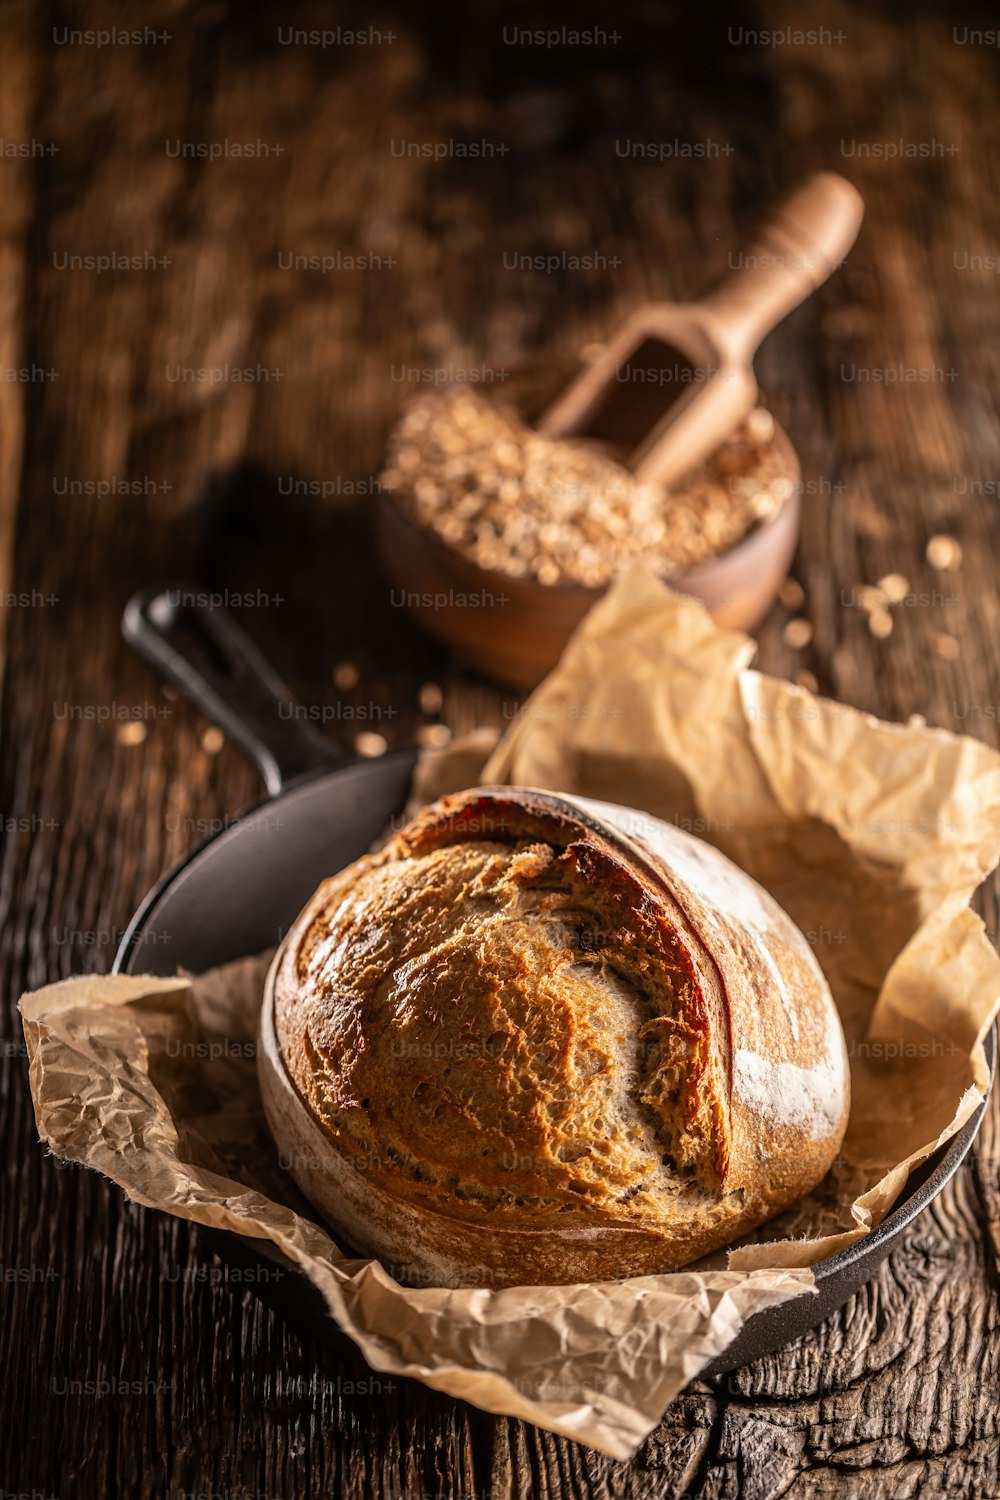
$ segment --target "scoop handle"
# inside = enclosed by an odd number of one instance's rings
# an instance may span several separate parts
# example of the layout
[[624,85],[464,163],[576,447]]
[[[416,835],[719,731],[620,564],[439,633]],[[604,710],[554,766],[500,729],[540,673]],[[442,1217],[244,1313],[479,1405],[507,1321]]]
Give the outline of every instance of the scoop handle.
[[846,179],[835,173],[825,172],[812,175],[779,208],[765,224],[751,250],[743,253],[731,276],[703,300],[702,306],[711,312],[726,351],[733,360],[750,359],[771,329],[829,277],[854,243],[865,210],[861,194]]

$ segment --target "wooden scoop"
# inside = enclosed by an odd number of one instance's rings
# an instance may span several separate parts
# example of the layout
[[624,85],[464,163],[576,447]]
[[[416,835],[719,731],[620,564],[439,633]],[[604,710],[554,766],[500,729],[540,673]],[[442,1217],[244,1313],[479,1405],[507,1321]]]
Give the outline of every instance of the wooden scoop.
[[854,242],[863,216],[863,200],[855,188],[836,173],[820,173],[809,178],[766,223],[753,250],[741,256],[738,268],[701,302],[690,304],[652,303],[637,309],[595,362],[577,377],[541,418],[537,430],[551,438],[588,437],[606,442],[631,455],[625,460],[639,481],[668,485],[715,451],[754,408],[758,393],[751,361],[764,337],[794,308],[827,279]]

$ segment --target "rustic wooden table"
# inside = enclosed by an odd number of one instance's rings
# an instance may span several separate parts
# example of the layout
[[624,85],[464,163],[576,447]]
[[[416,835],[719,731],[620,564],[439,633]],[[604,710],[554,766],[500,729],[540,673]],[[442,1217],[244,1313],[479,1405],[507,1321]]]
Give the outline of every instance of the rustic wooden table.
[[[817,166],[842,170],[864,190],[868,219],[847,268],[771,337],[758,362],[763,387],[801,452],[808,489],[797,567],[812,642],[794,650],[782,636],[790,611],[777,606],[760,632],[760,665],[776,674],[812,673],[823,692],[895,720],[915,714],[996,742],[1000,704],[998,207],[994,141],[998,60],[970,22],[917,5],[900,20],[840,2],[807,20],[785,0],[744,7],[740,21],[590,7],[573,22],[602,28],[588,45],[513,41],[502,5],[356,8],[297,4],[249,21],[223,4],[7,3],[0,96],[0,545],[6,648],[2,766],[3,920],[0,1490],[60,1496],[642,1496],[997,1495],[1000,1212],[996,1095],[973,1158],[866,1289],[806,1339],[722,1381],[693,1382],[631,1464],[620,1465],[514,1421],[491,1418],[413,1384],[367,1387],[362,1360],[304,1343],[210,1261],[195,1231],[127,1204],[114,1186],[46,1158],[37,1143],[15,1001],[25,987],[110,964],[123,927],[145,888],[199,836],[259,796],[255,773],[121,643],[120,610],[135,586],[176,574],[254,596],[239,614],[305,702],[378,706],[389,745],[409,743],[421,723],[420,684],[441,682],[448,725],[503,724],[513,695],[461,671],[396,608],[371,559],[366,496],[390,423],[420,382],[398,379],[401,367],[500,367],[528,351],[576,349],[602,335],[637,298],[690,296],[724,268],[759,205]],[[915,591],[879,639],[852,591],[892,571]],[[514,255],[591,255],[591,269],[511,272]],[[367,44],[312,45],[289,30],[376,26]],[[924,551],[937,532],[961,541],[962,567],[935,572]],[[111,27],[150,28],[138,44],[73,37]],[[204,476],[245,463],[240,480],[203,492]],[[111,255],[137,257],[134,269],[103,270],[84,258]],[[476,160],[453,147],[484,140],[507,149]],[[358,687],[340,692],[332,668],[357,663]],[[347,747],[357,726],[343,717],[329,731]]]

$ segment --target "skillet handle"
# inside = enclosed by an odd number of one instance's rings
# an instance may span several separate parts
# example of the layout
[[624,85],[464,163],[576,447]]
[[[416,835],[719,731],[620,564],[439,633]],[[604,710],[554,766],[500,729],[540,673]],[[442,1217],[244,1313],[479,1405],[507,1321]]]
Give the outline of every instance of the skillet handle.
[[121,627],[126,640],[169,681],[248,753],[264,778],[269,795],[277,796],[292,780],[345,765],[350,761],[319,733],[296,717],[294,696],[227,611],[206,602],[206,591],[192,585],[181,584],[166,588],[154,587],[135,593],[125,608]]

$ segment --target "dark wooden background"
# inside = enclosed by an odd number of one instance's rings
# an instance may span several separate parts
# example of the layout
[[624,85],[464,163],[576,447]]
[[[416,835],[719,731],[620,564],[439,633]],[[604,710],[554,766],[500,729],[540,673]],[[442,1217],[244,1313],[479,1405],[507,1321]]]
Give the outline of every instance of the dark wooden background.
[[[866,194],[868,218],[848,267],[768,341],[758,373],[812,483],[796,570],[815,637],[797,652],[782,641],[789,611],[778,605],[760,632],[760,664],[775,674],[813,673],[822,691],[895,720],[916,713],[996,742],[1000,699],[999,316],[998,264],[997,51],[962,34],[996,19],[932,6],[743,4],[723,15],[703,6],[572,7],[544,19],[619,29],[621,38],[579,48],[505,45],[503,25],[539,23],[521,7],[261,5],[5,3],[0,98],[0,546],[6,647],[0,809],[4,817],[0,1205],[0,1490],[60,1496],[477,1496],[992,1496],[998,1492],[1000,1195],[996,1098],[974,1158],[871,1284],[807,1339],[723,1381],[692,1384],[628,1466],[408,1384],[365,1391],[363,1362],[301,1341],[239,1284],[207,1279],[205,1246],[186,1225],[125,1205],[117,1188],[46,1158],[36,1142],[15,1000],[25,987],[107,965],[142,892],[210,824],[259,796],[255,773],[121,644],[120,609],[135,586],[171,575],[270,597],[241,616],[306,703],[378,704],[390,745],[409,743],[422,723],[420,685],[444,685],[444,720],[456,730],[505,720],[513,695],[461,671],[397,609],[371,560],[365,501],[282,495],[291,475],[345,489],[376,474],[387,429],[414,386],[392,379],[392,366],[491,365],[599,339],[637,298],[692,296],[721,271],[761,205],[813,167],[841,168]],[[907,575],[920,599],[896,610],[891,638],[875,640],[850,591],[891,571]],[[276,26],[377,25],[395,39],[366,47],[281,46]],[[620,265],[558,276],[505,271],[503,254],[562,251],[618,258]],[[392,143],[487,140],[510,148],[490,161],[400,159]],[[152,26],[170,39],[137,46],[61,45],[62,28]],[[283,372],[266,383],[204,385],[170,379],[174,367],[228,364]],[[279,255],[376,253],[381,270],[283,271]],[[64,256],[114,252],[171,262],[118,275],[60,269]],[[174,141],[280,146],[268,158],[209,161],[173,156]],[[923,558],[929,536],[958,537],[963,567],[935,574]],[[756,45],[746,32],[797,25],[826,28],[816,40]],[[619,154],[633,141],[691,146],[660,163]],[[115,478],[140,494],[65,493],[68,482]],[[340,694],[331,674],[346,659],[360,668],[358,687]],[[892,368],[915,373],[893,385],[851,373]],[[145,735],[97,716],[139,713]],[[341,720],[330,733],[350,747],[354,726]]]

